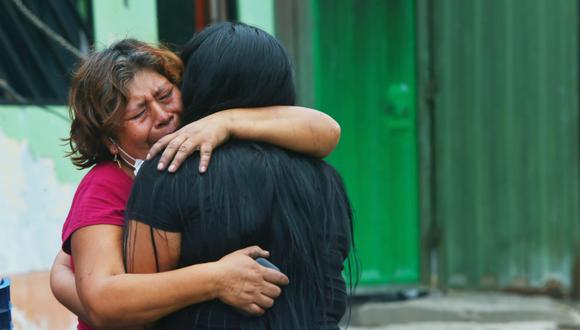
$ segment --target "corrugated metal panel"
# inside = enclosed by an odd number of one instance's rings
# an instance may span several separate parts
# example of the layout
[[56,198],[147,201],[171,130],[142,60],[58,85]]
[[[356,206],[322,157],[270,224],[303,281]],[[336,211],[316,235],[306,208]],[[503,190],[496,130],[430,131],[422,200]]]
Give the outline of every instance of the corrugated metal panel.
[[444,277],[450,286],[491,287],[516,285],[539,286],[551,277],[568,284],[573,255],[580,253],[578,78],[578,2],[574,0],[547,1],[543,0],[442,0],[433,2],[433,48],[434,72],[437,90],[434,112],[435,147],[434,152],[435,197],[434,216],[443,226]]
[[341,124],[343,133],[340,144],[330,159],[343,176],[355,211],[355,233],[361,265],[361,285],[375,285],[399,283],[415,283],[419,281],[418,191],[415,88],[414,2],[405,0],[325,1],[313,0],[313,66],[315,82],[315,107],[335,117]]

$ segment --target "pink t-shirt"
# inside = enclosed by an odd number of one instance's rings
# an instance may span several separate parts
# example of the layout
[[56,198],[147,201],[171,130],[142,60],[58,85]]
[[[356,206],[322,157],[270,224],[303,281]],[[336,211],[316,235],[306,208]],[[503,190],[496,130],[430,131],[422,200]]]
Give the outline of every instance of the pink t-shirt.
[[[75,193],[70,210],[63,227],[62,236],[62,250],[71,255],[71,236],[76,230],[87,226],[105,224],[123,226],[125,207],[131,191],[133,179],[130,177],[113,162],[101,162],[93,167],[84,177],[80,183]],[[93,329],[80,320],[77,329],[82,330],[91,330]]]

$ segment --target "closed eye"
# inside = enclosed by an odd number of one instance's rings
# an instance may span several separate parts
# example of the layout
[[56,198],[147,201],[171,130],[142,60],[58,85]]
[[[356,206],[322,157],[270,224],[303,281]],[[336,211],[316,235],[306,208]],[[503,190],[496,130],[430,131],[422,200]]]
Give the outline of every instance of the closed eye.
[[147,109],[145,108],[143,108],[143,110],[139,112],[139,113],[134,116],[129,118],[129,120],[135,120],[141,118],[145,113]]
[[166,100],[170,98],[172,96],[173,92],[173,88],[170,89],[170,90],[161,96],[160,95],[159,100]]

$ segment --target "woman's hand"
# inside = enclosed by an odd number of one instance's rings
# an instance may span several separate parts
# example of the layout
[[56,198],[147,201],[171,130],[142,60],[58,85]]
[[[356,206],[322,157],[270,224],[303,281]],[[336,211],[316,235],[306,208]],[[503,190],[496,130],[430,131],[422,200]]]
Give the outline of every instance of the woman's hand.
[[162,170],[171,162],[169,169],[170,173],[176,171],[186,158],[199,149],[201,154],[199,168],[200,173],[206,172],[213,150],[218,146],[226,142],[230,137],[238,139],[264,142],[279,146],[287,149],[320,158],[326,157],[336,146],[340,138],[341,130],[339,125],[334,119],[323,113],[312,109],[292,106],[272,106],[261,108],[224,110],[205,117],[184,127],[177,131],[162,138],[152,146],[146,159],[150,159],[166,147],[158,165],[158,169]]
[[216,147],[226,142],[230,136],[228,112],[218,112],[191,123],[183,127],[177,131],[162,138],[153,145],[150,150],[147,159],[151,159],[153,157],[165,148],[157,166],[158,170],[164,170],[169,163],[168,172],[174,172],[178,169],[185,159],[199,149],[201,155],[200,159],[199,170],[202,174],[205,172],[209,164],[212,152]]
[[262,315],[266,309],[272,307],[274,300],[281,294],[281,290],[280,286],[287,285],[289,282],[287,277],[279,271],[261,266],[254,259],[258,257],[268,257],[268,252],[256,246],[252,246],[241,250],[236,251],[221,258],[216,264],[221,268],[218,273],[222,274],[218,282],[217,296],[222,302],[232,306],[250,315]]

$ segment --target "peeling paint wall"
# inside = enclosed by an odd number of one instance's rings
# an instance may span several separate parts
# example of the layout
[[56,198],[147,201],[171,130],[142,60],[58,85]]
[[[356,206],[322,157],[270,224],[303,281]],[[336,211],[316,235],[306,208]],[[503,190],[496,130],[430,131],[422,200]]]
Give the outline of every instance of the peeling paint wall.
[[69,128],[65,107],[52,108],[48,110],[35,107],[15,106],[2,106],[0,110],[0,148],[3,160],[0,164],[0,240],[1,244],[0,257],[0,274],[14,274],[48,269],[60,246],[60,232],[76,187],[82,173],[74,168],[68,159],[64,158],[66,149],[60,139],[67,136]]
[[[61,244],[61,230],[77,186],[85,172],[77,170],[65,155],[68,148],[62,140],[68,136],[70,125],[67,106],[42,107],[19,105],[0,105],[0,276],[10,276],[12,280],[11,288],[13,303],[12,318],[17,329],[76,329],[76,318],[55,300],[49,288],[48,271]],[[95,44],[101,48],[120,38],[130,37],[149,42],[157,42],[157,6],[155,0],[101,0],[92,2],[95,27]]]

